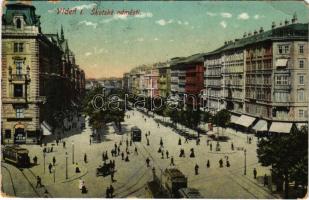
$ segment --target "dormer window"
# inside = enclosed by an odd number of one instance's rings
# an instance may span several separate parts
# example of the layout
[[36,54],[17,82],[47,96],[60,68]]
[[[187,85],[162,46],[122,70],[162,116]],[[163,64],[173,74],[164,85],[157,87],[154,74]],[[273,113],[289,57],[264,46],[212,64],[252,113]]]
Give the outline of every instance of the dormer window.
[[17,29],[21,29],[21,20],[18,18],[16,21],[16,27]]

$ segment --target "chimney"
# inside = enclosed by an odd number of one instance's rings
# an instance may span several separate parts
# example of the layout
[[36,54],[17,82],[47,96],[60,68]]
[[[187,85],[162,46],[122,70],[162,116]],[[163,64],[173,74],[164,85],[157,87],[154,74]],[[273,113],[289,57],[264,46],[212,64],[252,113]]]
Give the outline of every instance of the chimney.
[[248,36],[251,36],[253,34],[250,32],[249,31]]
[[285,23],[285,26],[289,24],[289,21],[286,19],[284,23]]
[[295,12],[291,21],[292,21],[292,24],[296,23],[298,19],[297,18],[296,12]]
[[274,29],[276,26],[275,22],[273,20],[271,28]]
[[247,37],[247,33],[246,32],[243,34],[243,38]]
[[225,40],[224,45],[227,45],[227,41],[226,42]]
[[264,32],[263,27],[260,27],[259,33],[260,33]]
[[282,26],[282,20],[279,25],[280,26]]
[[254,34],[255,35],[258,33],[255,29]]

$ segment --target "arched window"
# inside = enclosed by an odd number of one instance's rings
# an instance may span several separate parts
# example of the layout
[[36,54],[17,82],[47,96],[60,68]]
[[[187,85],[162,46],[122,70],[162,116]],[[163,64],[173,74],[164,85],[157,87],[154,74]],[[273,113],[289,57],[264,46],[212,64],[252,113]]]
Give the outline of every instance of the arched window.
[[16,21],[16,26],[19,30],[21,27],[21,20],[18,18]]

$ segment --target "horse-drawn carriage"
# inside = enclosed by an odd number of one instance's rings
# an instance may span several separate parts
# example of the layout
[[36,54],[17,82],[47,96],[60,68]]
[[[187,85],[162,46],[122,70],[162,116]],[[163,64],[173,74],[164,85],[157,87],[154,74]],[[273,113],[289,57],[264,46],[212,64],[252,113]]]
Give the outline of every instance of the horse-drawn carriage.
[[110,175],[113,169],[110,163],[104,163],[102,167],[101,165],[97,168],[96,172],[96,176],[100,176],[103,175],[101,176],[106,176]]

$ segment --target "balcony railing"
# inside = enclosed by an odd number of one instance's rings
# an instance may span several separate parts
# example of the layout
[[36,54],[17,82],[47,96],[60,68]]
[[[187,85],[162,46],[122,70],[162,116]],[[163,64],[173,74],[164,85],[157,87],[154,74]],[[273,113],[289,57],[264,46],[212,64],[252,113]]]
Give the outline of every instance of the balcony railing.
[[21,81],[30,80],[29,76],[26,74],[11,74],[11,76],[9,78],[10,81]]

